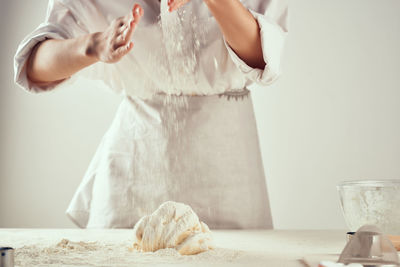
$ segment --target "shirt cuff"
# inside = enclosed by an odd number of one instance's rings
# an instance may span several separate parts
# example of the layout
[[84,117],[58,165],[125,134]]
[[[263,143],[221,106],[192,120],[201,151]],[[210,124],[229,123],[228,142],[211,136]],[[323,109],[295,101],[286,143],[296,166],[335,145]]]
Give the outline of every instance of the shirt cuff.
[[71,79],[72,78],[67,78],[62,80],[51,82],[40,83],[36,83],[30,80],[27,75],[27,66],[28,60],[31,54],[33,49],[38,43],[43,41],[47,39],[64,39],[68,38],[68,34],[60,31],[60,29],[52,25],[47,25],[40,28],[40,30],[34,32],[30,35],[20,44],[14,57],[14,81],[21,87],[27,91],[33,93],[37,93],[50,90]]
[[249,81],[261,85],[268,85],[274,82],[281,74],[281,56],[286,36],[287,33],[278,25],[274,22],[270,20],[265,16],[249,9],[251,13],[257,21],[260,29],[261,45],[262,46],[263,58],[266,64],[264,69],[255,68],[251,67],[242,60],[233,50],[229,45],[224,38],[224,43],[233,62]]

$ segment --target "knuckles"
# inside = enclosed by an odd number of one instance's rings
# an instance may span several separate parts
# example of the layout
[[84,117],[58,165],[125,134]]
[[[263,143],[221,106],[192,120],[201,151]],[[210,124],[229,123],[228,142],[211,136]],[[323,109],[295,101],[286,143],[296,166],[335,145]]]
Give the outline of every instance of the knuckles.
[[121,17],[120,17],[112,20],[111,25],[115,27],[123,27],[121,26],[125,25],[125,16]]

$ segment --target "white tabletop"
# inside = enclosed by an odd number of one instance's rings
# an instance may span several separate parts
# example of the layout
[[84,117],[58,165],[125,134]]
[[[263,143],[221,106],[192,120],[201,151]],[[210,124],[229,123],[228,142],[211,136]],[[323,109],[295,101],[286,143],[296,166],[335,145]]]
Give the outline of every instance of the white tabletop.
[[[239,230],[217,230],[213,231],[216,248],[214,251],[202,253],[194,256],[179,256],[171,250],[157,253],[139,253],[128,249],[132,243],[132,230],[124,229],[91,230],[87,229],[0,229],[0,246],[9,246],[15,248],[15,266],[141,266],[145,265],[158,266],[178,265],[191,266],[290,266],[316,266],[320,260],[337,260],[338,256],[346,243],[346,230],[260,230],[249,231]],[[57,245],[63,238],[73,242],[65,245]]]

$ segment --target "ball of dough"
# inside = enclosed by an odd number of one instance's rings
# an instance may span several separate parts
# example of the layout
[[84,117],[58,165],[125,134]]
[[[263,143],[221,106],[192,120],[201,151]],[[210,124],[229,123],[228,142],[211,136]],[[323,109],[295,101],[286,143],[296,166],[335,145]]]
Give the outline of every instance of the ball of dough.
[[143,217],[135,224],[134,231],[134,242],[133,247],[139,251],[152,252],[166,248],[175,248],[181,255],[188,255],[197,254],[213,248],[213,244],[211,232],[206,224],[200,221],[198,217],[191,207],[182,203],[169,201],[164,203],[155,211],[151,214]]

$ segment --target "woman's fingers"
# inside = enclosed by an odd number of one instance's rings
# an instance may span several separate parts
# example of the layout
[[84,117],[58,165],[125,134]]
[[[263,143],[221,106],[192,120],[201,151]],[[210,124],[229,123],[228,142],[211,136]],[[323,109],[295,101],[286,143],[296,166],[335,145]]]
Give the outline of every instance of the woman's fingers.
[[132,39],[135,27],[139,22],[143,14],[143,10],[139,4],[135,4],[132,10],[132,14],[125,16],[128,18],[124,26],[121,26],[118,31],[118,34],[116,38],[114,48],[116,49],[120,47],[121,46],[125,45]]
[[118,47],[123,45],[126,44],[126,34],[122,33],[120,34],[116,37],[114,48],[116,48],[114,49],[118,48]]
[[117,33],[120,34],[122,33],[128,28],[130,20],[129,22],[129,20],[127,21],[121,26],[117,29]]
[[113,57],[118,59],[124,56],[130,52],[132,50],[133,46],[133,42],[129,42],[128,44],[121,46],[114,51],[113,53]]
[[131,20],[129,23],[129,24],[123,33],[119,36],[122,42],[121,44],[123,45],[130,41],[132,38],[133,34],[136,24],[134,20]]
[[124,40],[123,43],[124,44],[132,39],[133,35],[135,29],[137,24],[139,23],[141,18],[143,14],[143,10],[139,4],[135,4],[132,10],[132,19],[129,23],[126,30],[123,33],[121,39]]
[[101,52],[103,60],[102,61],[109,63],[114,63],[119,61],[123,57],[131,51],[133,47],[133,42],[131,42],[136,25],[140,22],[141,16],[142,18],[144,12],[142,8],[139,4],[135,4],[131,12],[126,16],[115,19],[108,29],[104,32],[107,37],[100,41],[105,43],[103,51]]
[[132,14],[135,20],[139,21],[139,20],[143,15],[143,11],[142,7],[138,4],[135,4],[132,10]]
[[188,0],[170,0],[168,1],[169,11],[171,12],[178,9],[190,1]]
[[173,11],[176,10],[178,5],[181,1],[171,0],[168,2],[169,10],[171,12]]

